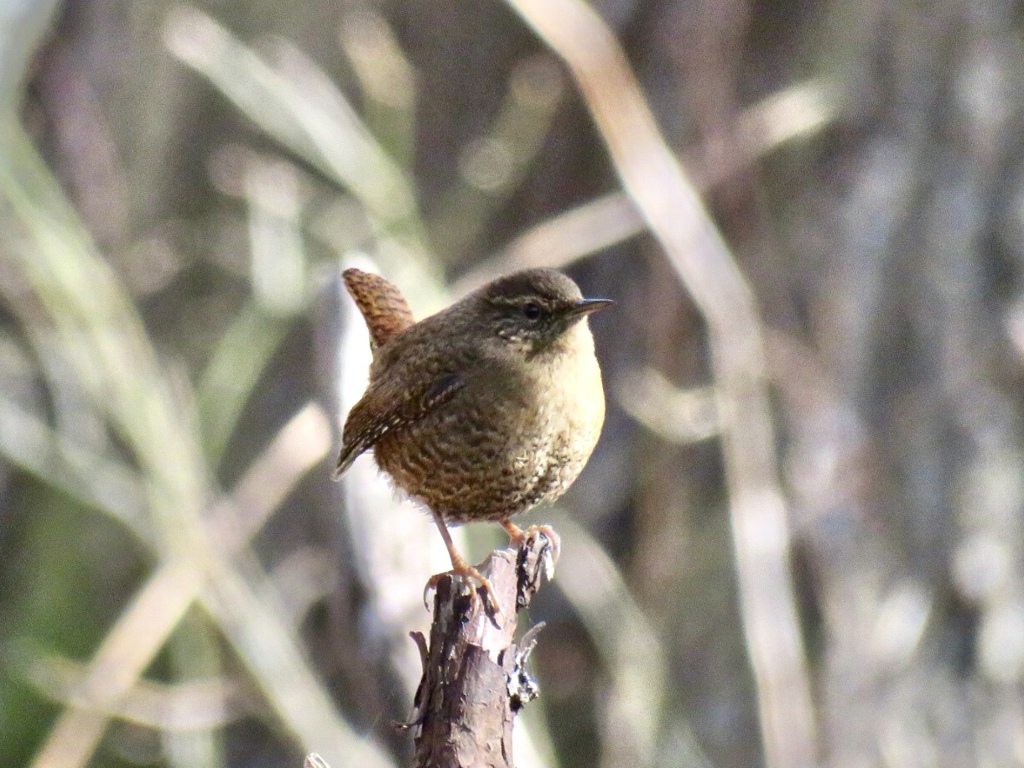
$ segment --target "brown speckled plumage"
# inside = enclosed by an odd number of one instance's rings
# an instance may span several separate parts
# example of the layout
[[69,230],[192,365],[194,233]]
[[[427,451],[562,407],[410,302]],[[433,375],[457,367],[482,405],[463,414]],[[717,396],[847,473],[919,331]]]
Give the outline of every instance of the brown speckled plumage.
[[345,271],[343,277],[346,287],[366,321],[371,337],[371,344],[374,349],[380,347],[403,330],[414,324],[414,317],[405,299],[397,287],[381,276],[352,268]]
[[[443,311],[410,326],[411,315],[399,291],[381,278],[348,269],[344,278],[377,342],[366,392],[347,417],[336,475],[343,473],[360,453],[372,449],[378,466],[390,475],[397,486],[428,506],[440,522],[503,521],[542,502],[559,498],[578,476],[597,442],[603,424],[605,404],[600,373],[585,316],[611,302],[584,299],[574,281],[555,271],[534,269],[509,275],[491,283]],[[400,323],[388,315],[397,297],[403,310]],[[379,289],[379,302],[365,292],[366,285]]]

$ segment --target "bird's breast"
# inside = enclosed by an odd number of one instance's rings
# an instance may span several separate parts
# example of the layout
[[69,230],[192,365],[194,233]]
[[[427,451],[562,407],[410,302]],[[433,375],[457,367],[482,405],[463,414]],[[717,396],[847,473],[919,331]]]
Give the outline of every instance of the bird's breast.
[[473,364],[464,370],[465,386],[451,401],[419,422],[383,439],[376,449],[378,463],[393,476],[395,483],[439,512],[449,522],[505,518],[562,495],[579,474],[595,446],[603,424],[605,405],[600,371],[593,352],[593,342],[584,323],[568,332],[565,347],[525,361],[500,358]]

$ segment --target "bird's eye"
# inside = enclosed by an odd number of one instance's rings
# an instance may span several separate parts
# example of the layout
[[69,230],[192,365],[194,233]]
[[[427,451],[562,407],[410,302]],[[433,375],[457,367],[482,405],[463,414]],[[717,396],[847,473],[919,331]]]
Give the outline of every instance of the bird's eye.
[[529,320],[536,320],[540,318],[542,311],[539,305],[533,302],[526,302],[522,307],[523,315]]

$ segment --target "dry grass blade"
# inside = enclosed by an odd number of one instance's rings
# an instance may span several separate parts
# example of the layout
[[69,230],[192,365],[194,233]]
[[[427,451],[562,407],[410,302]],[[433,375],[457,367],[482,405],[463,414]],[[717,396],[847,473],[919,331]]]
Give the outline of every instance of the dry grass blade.
[[3,161],[0,165],[0,191],[35,247],[17,252],[19,266],[47,316],[26,329],[37,347],[58,349],[78,385],[134,454],[158,535],[159,548],[165,552],[188,551],[188,512],[196,513],[203,507],[205,478],[202,458],[181,407],[158,360],[134,306],[92,241],[20,125],[8,123]]
[[280,604],[280,595],[252,557],[242,556],[234,566],[223,561],[211,564],[209,580],[202,593],[202,604],[217,621],[253,674],[256,684],[264,691],[268,704],[297,743],[306,749],[315,747],[333,755],[345,757],[346,765],[361,768],[392,768],[393,763],[385,752],[370,741],[359,737],[345,721],[340,718],[324,685],[308,662],[298,638],[288,626],[287,612]]
[[[290,47],[282,46],[280,52],[285,67],[275,68],[234,38],[212,18],[194,9],[180,8],[169,16],[165,36],[169,49],[185,63],[204,75],[264,130],[351,191],[377,220],[387,225],[412,224],[418,220],[415,198],[410,184],[365,127],[355,111],[326,77]],[[289,77],[289,71],[302,70],[303,78]]]
[[493,215],[507,205],[510,197],[520,188],[527,172],[543,146],[563,97],[564,76],[556,61],[546,54],[524,59],[513,68],[502,104],[488,126],[462,149],[459,160],[459,182],[439,201],[431,226],[431,233],[440,253],[453,263],[463,262],[479,245],[481,236]]
[[[236,719],[246,710],[242,689],[231,680],[218,677],[173,684],[139,680],[125,695],[115,708],[103,714],[154,729],[183,732],[222,727]],[[86,678],[84,665],[65,658],[29,651],[17,654],[14,667],[26,680],[44,695],[60,703],[89,708],[93,706],[93,702],[84,696]]]
[[[210,535],[201,513],[211,493],[192,421],[182,417],[181,402],[171,388],[133,304],[95,247],[20,125],[13,121],[4,123],[5,152],[0,157],[0,192],[33,246],[19,251],[18,265],[46,313],[46,319],[27,329],[38,345],[59,347],[82,389],[120,435],[138,463],[148,509],[155,522],[157,549],[163,561],[106,636],[88,668],[83,694],[99,711],[71,707],[63,712],[35,758],[34,766],[82,766],[91,758],[109,720],[102,712],[131,689],[198,595],[221,621],[230,622],[224,629],[290,733],[300,741],[321,739],[343,753],[360,754],[364,765],[388,766],[387,756],[358,737],[338,715],[291,633],[275,623],[266,594],[257,598],[230,561],[231,548]],[[241,482],[242,501],[256,509],[232,534],[235,550],[245,545],[245,536],[255,530],[298,478],[323,457],[330,442],[324,414],[308,410],[298,417],[298,426],[281,433],[288,446],[270,452],[270,463],[257,461],[252,471],[260,477]],[[239,562],[250,584],[265,585],[267,580],[251,562]],[[296,449],[292,436],[296,433],[320,435]],[[249,610],[243,617],[231,611],[237,605]]]
[[655,369],[646,368],[625,374],[616,384],[615,389],[620,407],[640,424],[666,441],[678,443],[693,443],[721,434],[714,387],[697,387],[683,390],[676,387]]
[[309,753],[304,761],[303,768],[330,768],[329,766],[319,754],[315,753]]
[[0,397],[0,453],[26,471],[84,504],[102,511],[117,520],[141,540],[155,547],[154,533],[145,509],[145,490],[136,472],[122,462],[112,457],[102,457],[76,444],[50,427],[42,418],[5,397]]
[[255,303],[249,303],[239,311],[231,325],[216,344],[211,360],[203,372],[197,391],[198,406],[204,429],[203,435],[205,452],[213,466],[222,458],[239,417],[267,362],[285,337],[289,327],[286,321],[263,312]]
[[0,113],[4,118],[17,112],[20,108],[22,97],[22,76],[29,68],[29,61],[36,51],[36,46],[46,33],[55,11],[61,6],[54,0],[24,1],[5,4],[3,22],[0,26],[0,62],[3,74],[0,78]]
[[339,31],[339,40],[365,97],[363,109],[367,126],[403,167],[412,167],[415,155],[416,86],[414,69],[402,50],[396,35],[383,16],[368,6],[354,6],[346,13]]
[[620,192],[613,192],[590,201],[546,220],[532,227],[516,238],[501,251],[472,270],[455,285],[454,294],[463,295],[506,273],[518,269],[541,267],[564,268],[573,261],[619,243],[642,232],[645,224],[628,196]]
[[[217,541],[220,557],[205,564],[216,574],[215,585],[205,592],[216,606],[215,615],[232,622],[228,636],[241,645],[240,652],[272,699],[286,688],[272,668],[269,679],[258,673],[268,659],[250,655],[254,644],[247,638],[257,631],[264,635],[264,648],[270,645],[269,655],[288,668],[289,691],[304,691],[305,709],[298,713],[292,706],[277,707],[292,731],[302,738],[339,741],[354,749],[359,739],[332,715],[319,715],[322,710],[333,713],[333,706],[305,668],[297,641],[290,637],[276,616],[267,616],[266,599],[255,599],[226,564],[226,558],[241,549],[302,475],[323,458],[330,444],[326,417],[317,406],[309,406],[294,417],[238,484],[234,497],[220,505],[213,517],[211,537]],[[191,563],[174,562],[163,565],[139,591],[111,630],[88,668],[82,689],[98,710],[107,710],[123,697],[141,675],[203,589],[204,571]],[[34,767],[84,765],[105,730],[107,718],[89,709],[75,708],[64,712],[36,759]],[[225,609],[224,590],[229,590],[235,601]],[[237,511],[245,509],[246,515],[240,518]],[[305,725],[312,720],[319,728]]]
[[273,64],[233,37],[212,18],[195,9],[182,5],[169,14],[164,32],[165,43],[174,55],[205,77],[272,138],[294,152],[351,193],[359,202],[374,227],[375,254],[387,268],[388,275],[414,299],[416,294],[426,294],[433,302],[438,300],[433,266],[426,257],[428,247],[414,189],[403,169],[395,163],[366,126],[348,100],[323,72],[296,47],[278,40]]
[[323,459],[331,448],[331,432],[328,417],[317,403],[310,403],[297,413],[278,433],[274,440],[252,463],[246,473],[238,482],[229,497],[215,508],[210,524],[211,532],[222,551],[231,554],[241,550],[263,525],[272,513],[284,500],[298,479]]
[[784,500],[777,481],[773,430],[769,414],[760,320],[751,291],[671,150],[666,146],[622,50],[603,20],[581,0],[509,0],[510,4],[567,63],[580,88],[625,187],[707,320],[719,405],[743,623],[756,683],[767,764],[772,768],[814,766],[817,749],[810,687],[789,572],[789,538]]
[[80,701],[90,703],[88,708],[77,706],[63,711],[32,763],[32,768],[72,768],[85,765],[95,750],[108,724],[107,712],[129,691],[161,648],[193,601],[202,581],[198,572],[186,565],[176,564],[162,567],[137,594],[110,631],[91,661],[84,676]]
[[[534,267],[564,268],[576,260],[618,244],[645,231],[647,224],[628,194],[617,191],[603,195],[532,226],[502,249],[466,274],[455,286],[454,294],[462,295],[509,271]],[[724,178],[770,152],[784,142],[806,135],[823,127],[835,114],[825,85],[810,82],[781,91],[752,106],[739,116],[733,141],[739,145],[736,151],[719,153],[731,159],[728,165],[711,167],[707,176],[693,179],[693,184],[702,191],[712,187]]]
[[561,532],[563,548],[560,558],[559,578],[554,582],[564,593],[578,613],[610,673],[610,683],[603,707],[603,729],[606,737],[602,746],[602,766],[653,765],[656,758],[658,728],[664,708],[668,673],[663,652],[657,634],[631,595],[618,569],[600,545],[570,516],[555,512],[552,524]]

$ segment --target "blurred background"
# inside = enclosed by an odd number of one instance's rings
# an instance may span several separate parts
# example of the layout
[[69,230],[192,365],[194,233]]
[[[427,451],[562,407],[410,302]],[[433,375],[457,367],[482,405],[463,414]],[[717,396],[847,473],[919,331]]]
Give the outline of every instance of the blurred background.
[[[1024,764],[1024,398],[1024,5],[990,0],[967,3],[600,0],[588,26],[556,52],[533,32],[568,24],[555,10],[579,4],[463,0],[201,3],[2,0],[0,11],[0,761],[4,766],[296,766],[315,749],[335,767],[407,765],[412,736],[393,727],[409,715],[420,664],[408,632],[428,627],[420,593],[428,575],[445,567],[444,550],[425,515],[395,497],[366,458],[341,485],[328,481],[341,418],[363,389],[369,356],[365,334],[338,282],[345,265],[376,269],[398,283],[422,317],[493,275],[530,263],[564,267],[590,296],[611,296],[618,306],[592,320],[610,404],[603,438],[587,470],[558,508],[534,512],[529,522],[551,522],[564,538],[559,572],[520,624],[549,623],[531,660],[543,692],[517,722],[517,766],[537,766],[1007,766]],[[625,81],[610,75],[582,93],[560,57],[614,70],[601,30],[619,42],[670,151],[681,164],[729,249],[691,249],[688,273],[652,229],[620,160],[642,136],[591,119],[596,99],[616,100]],[[750,288],[758,314],[735,314],[752,349],[753,412],[772,421],[733,424],[709,311],[684,278],[698,273]],[[762,487],[745,487],[735,445],[750,425]],[[459,531],[475,560],[503,541],[490,525]],[[704,222],[705,210],[691,205],[679,218]]]

